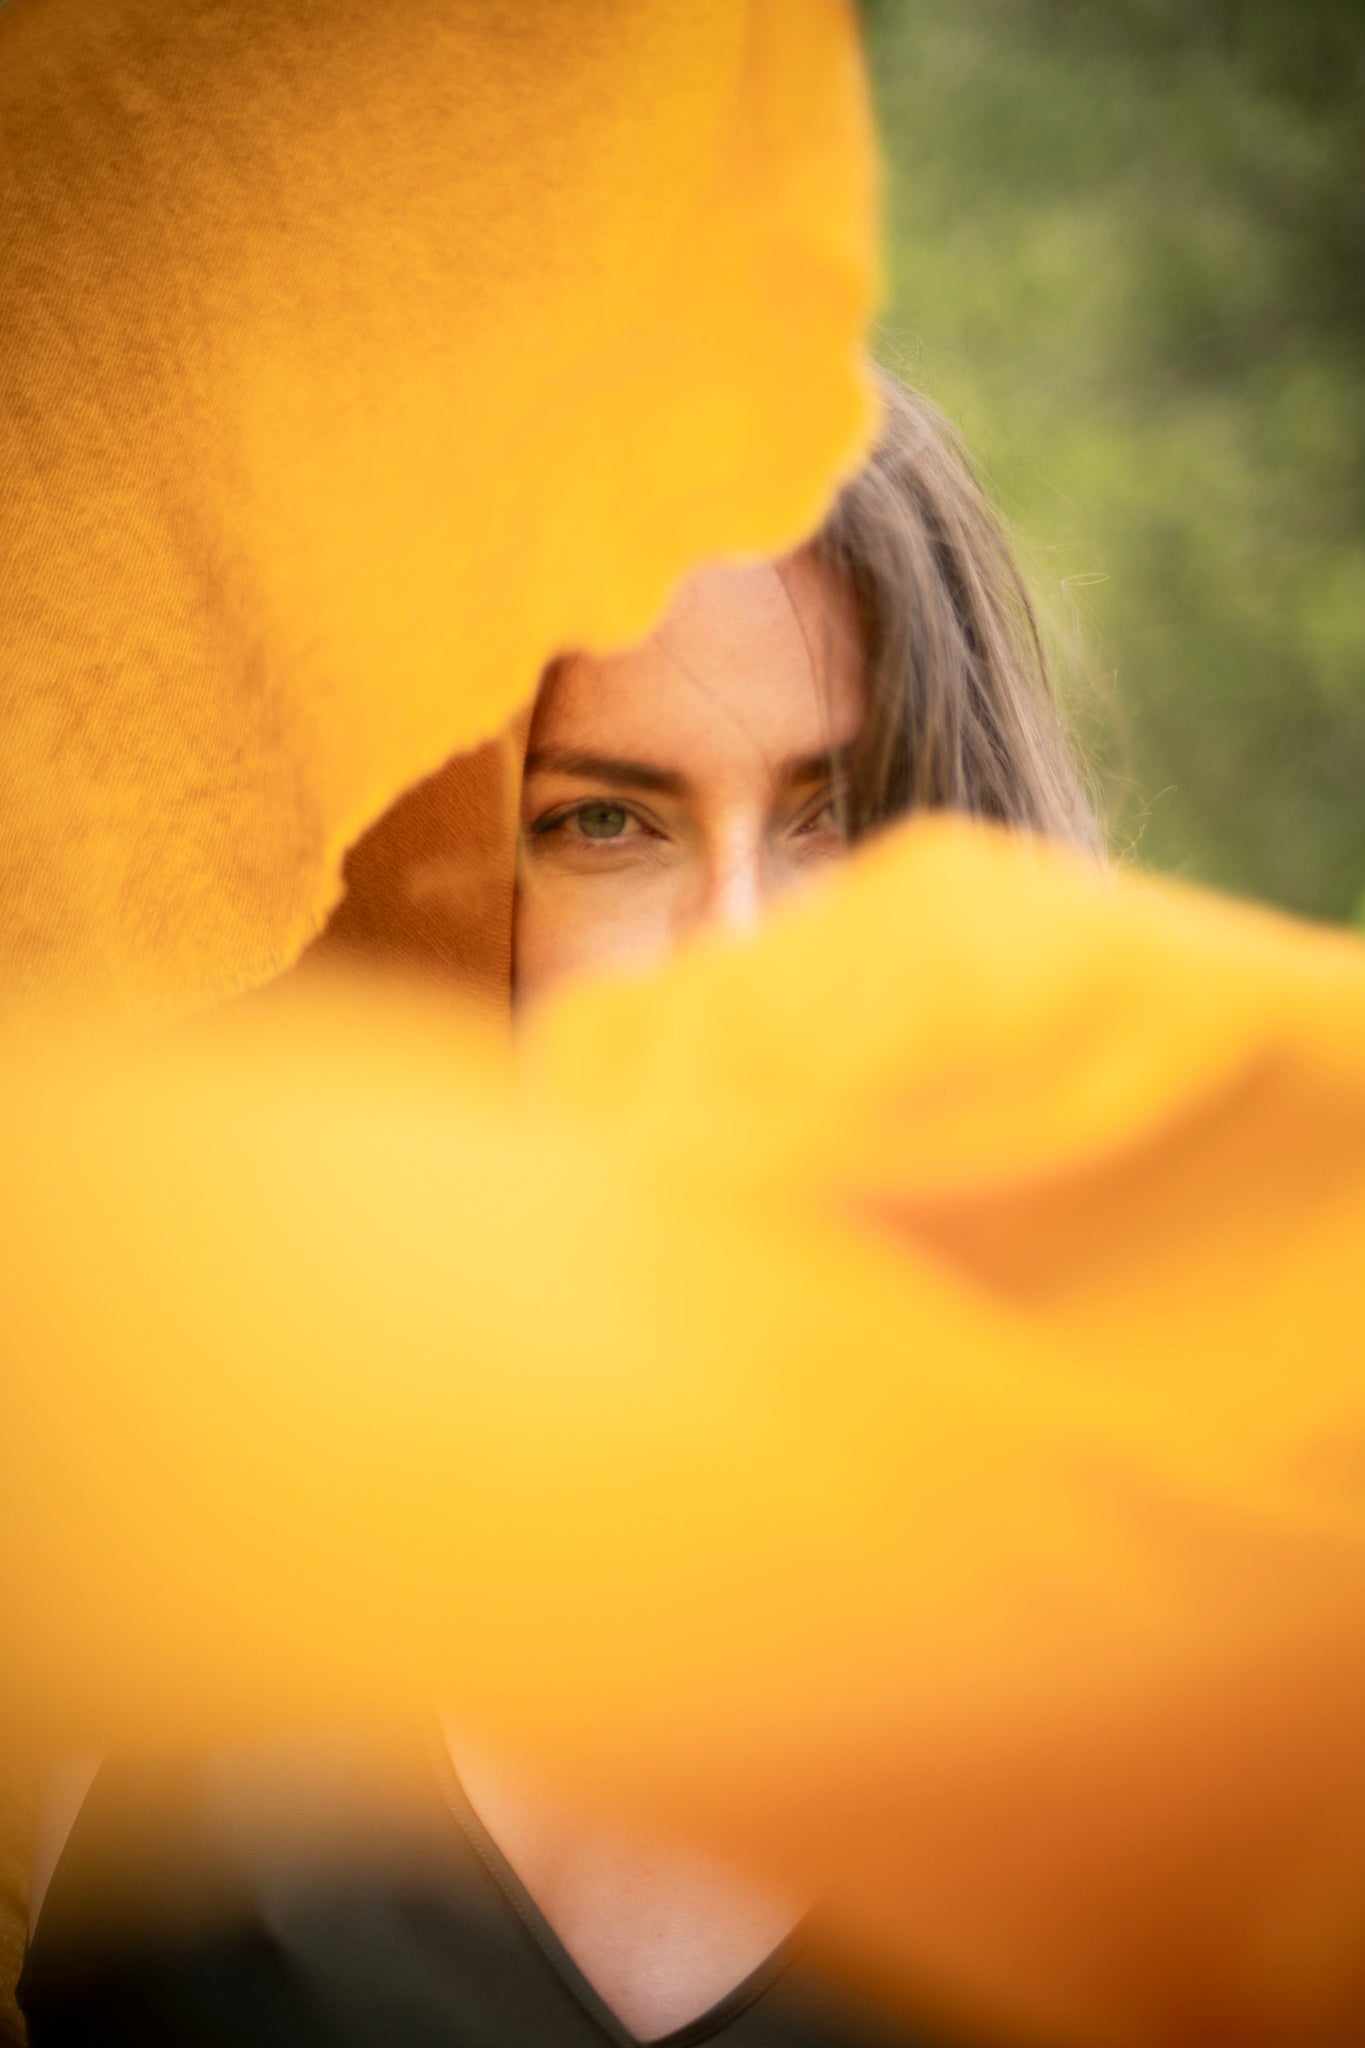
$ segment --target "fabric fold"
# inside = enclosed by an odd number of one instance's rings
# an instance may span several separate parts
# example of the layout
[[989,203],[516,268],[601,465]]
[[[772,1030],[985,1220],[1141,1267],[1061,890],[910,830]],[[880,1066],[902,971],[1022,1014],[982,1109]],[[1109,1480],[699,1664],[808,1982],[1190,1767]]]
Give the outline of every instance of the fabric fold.
[[791,1876],[794,1857],[846,1896],[850,1941],[970,2019],[1077,2043],[1342,2042],[1356,2019],[1365,1796],[1356,1732],[1365,1703],[1357,1260],[1365,1232],[1365,960],[1357,941],[1095,869],[1001,834],[944,821],[897,831],[748,946],[704,945],[646,982],[583,988],[548,1008],[511,1067],[448,1006],[321,986],[178,1045],[11,1061],[2,1099],[16,1209],[7,1238],[8,1507],[26,1533],[11,1716],[185,1732],[342,1709],[381,1713],[434,1686],[585,1792]]

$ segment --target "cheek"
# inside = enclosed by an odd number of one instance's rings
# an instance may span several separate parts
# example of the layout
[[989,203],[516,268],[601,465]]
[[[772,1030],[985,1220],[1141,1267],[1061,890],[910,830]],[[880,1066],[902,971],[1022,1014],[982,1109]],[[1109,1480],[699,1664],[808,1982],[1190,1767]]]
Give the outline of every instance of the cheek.
[[543,875],[524,867],[518,874],[513,931],[514,995],[518,1007],[537,999],[561,980],[576,973],[617,965],[646,965],[663,958],[671,950],[674,921],[674,880],[668,875],[590,876]]

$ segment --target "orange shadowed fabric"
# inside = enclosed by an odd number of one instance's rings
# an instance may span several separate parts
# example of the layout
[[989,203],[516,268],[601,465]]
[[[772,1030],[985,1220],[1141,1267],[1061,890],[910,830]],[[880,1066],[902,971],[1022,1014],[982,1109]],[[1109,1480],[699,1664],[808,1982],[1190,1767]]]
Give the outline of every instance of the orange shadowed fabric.
[[[321,934],[300,959],[298,975],[319,969],[352,968],[452,990],[491,1019],[506,1019],[512,987],[512,932],[521,767],[527,721],[519,717],[502,733],[469,754],[460,754],[400,797],[347,852],[342,871],[344,894]],[[290,986],[289,976],[274,987]]]

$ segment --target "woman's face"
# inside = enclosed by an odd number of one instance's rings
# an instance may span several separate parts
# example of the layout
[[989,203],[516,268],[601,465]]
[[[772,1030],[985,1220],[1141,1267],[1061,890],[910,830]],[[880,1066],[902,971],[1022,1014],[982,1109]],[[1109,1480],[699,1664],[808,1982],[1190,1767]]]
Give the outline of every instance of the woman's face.
[[865,716],[861,650],[850,600],[809,552],[770,567],[706,567],[688,580],[658,631],[634,649],[606,657],[577,655],[556,666],[535,707],[523,780],[515,933],[517,1001],[537,997],[562,976],[583,968],[655,962],[704,925],[746,933],[776,895],[839,859],[846,848],[836,806],[844,760]]

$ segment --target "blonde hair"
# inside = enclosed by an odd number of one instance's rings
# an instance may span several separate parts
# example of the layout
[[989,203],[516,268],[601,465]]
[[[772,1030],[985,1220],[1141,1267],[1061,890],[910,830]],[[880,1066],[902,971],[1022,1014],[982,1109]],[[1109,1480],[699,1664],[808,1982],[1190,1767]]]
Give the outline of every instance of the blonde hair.
[[873,372],[885,411],[881,433],[867,464],[844,489],[813,545],[816,554],[852,595],[864,644],[869,714],[852,756],[847,797],[849,828],[854,837],[914,808],[952,807],[1100,851],[1101,834],[1078,774],[1051,687],[1035,612],[1015,559],[953,429],[931,404],[885,371]]

